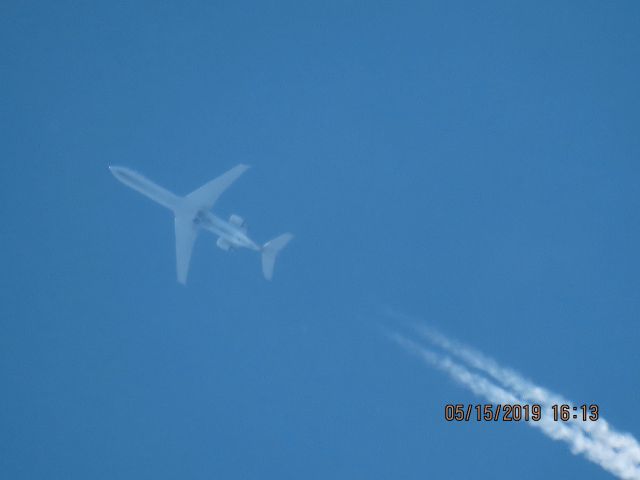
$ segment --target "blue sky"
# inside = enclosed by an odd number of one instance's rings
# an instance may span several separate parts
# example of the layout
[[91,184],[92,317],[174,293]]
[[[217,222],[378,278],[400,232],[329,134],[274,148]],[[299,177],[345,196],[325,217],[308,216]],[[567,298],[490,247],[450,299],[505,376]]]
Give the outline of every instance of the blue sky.
[[[640,7],[634,2],[483,2],[343,2],[211,2],[5,3],[0,18],[2,107],[0,111],[3,273],[0,277],[0,478],[346,478],[608,478],[608,474],[524,425],[446,424],[443,404],[481,401],[440,373],[424,367],[379,333],[380,314],[388,307],[416,316],[579,403],[595,403],[616,428],[640,435],[639,341],[639,216]],[[273,283],[262,280],[258,257],[246,250],[227,254],[216,248],[214,238],[203,234],[196,245],[187,289],[176,283],[172,214],[116,182],[106,167],[113,164],[131,167],[177,193],[185,194],[239,162],[253,166],[215,205],[221,217],[235,212],[247,219],[252,237],[263,242],[286,230],[297,235],[279,259]]]

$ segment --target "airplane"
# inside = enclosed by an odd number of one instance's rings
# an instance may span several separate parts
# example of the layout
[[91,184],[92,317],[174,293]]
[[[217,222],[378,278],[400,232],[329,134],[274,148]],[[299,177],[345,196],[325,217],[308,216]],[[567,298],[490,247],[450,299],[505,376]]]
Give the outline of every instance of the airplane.
[[277,255],[289,242],[294,236],[289,233],[282,234],[261,246],[248,237],[246,222],[239,216],[233,213],[227,221],[215,215],[210,211],[221,194],[250,167],[240,164],[183,197],[178,196],[153,182],[133,170],[119,166],[108,166],[111,173],[121,182],[174,212],[175,221],[177,281],[185,286],[186,284],[193,245],[200,230],[206,230],[218,236],[217,246],[225,251],[240,248],[247,248],[261,253],[263,275],[267,280],[271,280]]

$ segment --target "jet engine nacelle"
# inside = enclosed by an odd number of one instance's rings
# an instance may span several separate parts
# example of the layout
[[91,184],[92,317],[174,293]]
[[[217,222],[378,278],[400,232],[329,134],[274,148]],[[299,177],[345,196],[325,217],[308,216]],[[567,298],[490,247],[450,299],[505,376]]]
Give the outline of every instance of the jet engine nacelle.
[[246,230],[246,223],[244,219],[238,215],[234,214],[232,214],[229,219],[229,223],[230,223],[243,230]]
[[217,246],[221,249],[225,251],[229,251],[231,249],[231,245],[226,241],[223,238],[219,237],[216,243]]

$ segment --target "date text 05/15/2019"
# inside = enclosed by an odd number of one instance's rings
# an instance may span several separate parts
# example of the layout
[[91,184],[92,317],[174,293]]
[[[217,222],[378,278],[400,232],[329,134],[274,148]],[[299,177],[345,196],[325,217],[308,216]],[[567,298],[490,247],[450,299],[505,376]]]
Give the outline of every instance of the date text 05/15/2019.
[[543,415],[551,415],[553,420],[565,422],[572,420],[583,421],[597,421],[599,417],[599,406],[595,404],[586,404],[575,406],[564,404],[552,404],[548,410],[537,404],[446,404],[444,410],[444,419],[449,422],[455,421],[460,422],[464,421],[493,422],[501,421],[506,422],[531,421],[536,422],[542,420]]

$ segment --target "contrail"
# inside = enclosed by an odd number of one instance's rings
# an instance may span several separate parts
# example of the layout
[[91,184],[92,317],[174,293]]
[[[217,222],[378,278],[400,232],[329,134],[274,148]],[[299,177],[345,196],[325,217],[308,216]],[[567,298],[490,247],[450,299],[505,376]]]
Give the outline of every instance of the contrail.
[[640,444],[632,435],[615,431],[602,417],[595,421],[570,420],[566,422],[553,420],[551,405],[574,404],[561,396],[534,384],[512,369],[503,367],[494,360],[475,350],[450,339],[433,329],[416,325],[412,322],[414,329],[434,346],[444,350],[442,355],[398,333],[390,333],[389,337],[409,352],[419,357],[426,363],[446,373],[455,380],[468,388],[474,393],[493,403],[525,404],[533,402],[542,406],[542,416],[539,422],[529,421],[527,424],[542,431],[547,437],[565,442],[574,454],[580,454],[621,479],[640,480]]

